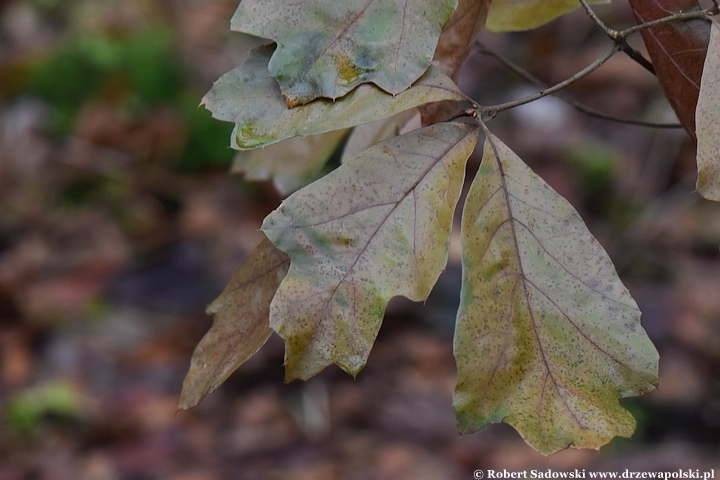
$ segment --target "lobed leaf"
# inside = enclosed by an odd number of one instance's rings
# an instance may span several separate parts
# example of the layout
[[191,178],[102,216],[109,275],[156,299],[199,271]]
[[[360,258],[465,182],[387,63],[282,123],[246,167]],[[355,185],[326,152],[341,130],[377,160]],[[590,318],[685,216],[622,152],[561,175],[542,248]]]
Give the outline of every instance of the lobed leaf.
[[270,303],[280,283],[289,268],[289,258],[265,238],[253,251],[235,274],[220,296],[208,307],[207,313],[214,316],[214,322],[211,328],[197,345],[191,360],[190,369],[184,380],[179,405],[182,410],[194,407],[208,394],[216,389],[242,364],[255,354],[266,342],[272,332],[268,322]]
[[449,99],[460,100],[465,97],[453,82],[432,65],[423,76],[408,89],[397,95],[391,95],[372,85],[362,85],[338,101],[320,99],[305,105],[290,109],[286,105],[275,81],[270,77],[267,67],[273,48],[265,46],[255,50],[244,64],[221,77],[202,101],[216,119],[235,122],[231,145],[235,149],[246,150],[272,144],[291,137],[317,134],[350,127],[378,120],[425,103]]
[[[695,142],[695,115],[704,63],[709,41],[710,29],[706,21],[697,20],[667,23],[646,29],[641,32],[661,88],[680,121]],[[638,23],[643,23],[665,17],[674,13],[700,9],[697,0],[630,0],[630,5]]]
[[547,455],[568,447],[598,448],[615,436],[629,436],[635,427],[632,415],[621,407],[617,398],[643,394],[653,391],[657,381],[658,354],[640,324],[640,313],[634,300],[618,278],[611,261],[596,239],[589,233],[578,213],[496,137],[488,133],[481,167],[469,191],[462,219],[463,281],[461,305],[458,314],[454,345],[459,376],[454,398],[460,432],[472,432],[488,424],[503,421],[514,426],[532,447]]
[[696,113],[697,153],[698,174],[697,191],[705,198],[716,201],[720,201],[720,60],[720,25],[714,20],[712,23],[710,40],[701,81]]
[[294,137],[264,148],[238,152],[234,160],[231,173],[244,173],[246,179],[256,181],[273,180],[273,184],[280,193],[285,196],[312,182],[318,178],[322,169],[338,147],[349,133],[349,129],[341,129],[307,137]]
[[307,103],[319,97],[336,99],[344,96],[362,83],[371,82],[390,94],[399,94],[416,81],[428,68],[444,25],[450,18],[458,0],[315,0],[310,4],[305,0],[242,0],[231,22],[231,29],[275,40],[278,46],[269,64],[269,71],[278,84],[290,107]]
[[393,296],[402,295],[416,301],[425,300],[447,262],[452,216],[462,188],[466,162],[477,141],[477,127],[459,123],[443,123],[417,130],[378,143],[318,181],[292,195],[265,219],[262,228],[270,240],[291,257],[290,270],[278,289],[270,308],[270,326],[286,340],[286,379],[308,379],[333,362],[354,376],[362,369],[379,329],[387,303]]
[[[578,0],[492,0],[486,23],[487,29],[492,32],[517,31],[536,28],[576,9],[580,4]],[[610,0],[589,0],[588,3],[610,3]]]

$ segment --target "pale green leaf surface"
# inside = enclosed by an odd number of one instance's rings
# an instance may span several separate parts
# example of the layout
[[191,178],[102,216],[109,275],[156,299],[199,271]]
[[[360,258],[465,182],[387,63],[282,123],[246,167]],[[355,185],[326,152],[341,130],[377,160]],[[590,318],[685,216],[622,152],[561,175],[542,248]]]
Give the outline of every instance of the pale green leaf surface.
[[213,325],[197,345],[191,360],[191,366],[184,380],[180,400],[179,407],[183,409],[194,407],[208,394],[217,388],[242,364],[256,353],[266,342],[272,332],[269,323],[269,306],[278,286],[289,268],[289,258],[272,244],[268,239],[264,239],[255,249],[237,271],[222,293],[207,309],[207,313],[215,316]]
[[415,116],[418,115],[417,109],[410,109],[399,113],[391,117],[355,127],[352,132],[345,146],[341,159],[341,164],[345,163],[356,156],[369,147],[381,141],[399,134],[401,129]]
[[263,148],[237,152],[230,173],[243,173],[247,180],[259,181],[272,180],[274,185],[281,194],[285,196],[312,182],[318,178],[323,167],[349,132],[349,128],[306,137],[294,137]]
[[649,393],[657,382],[658,354],[640,324],[640,313],[631,295],[618,278],[608,255],[587,229],[577,212],[497,138],[489,134],[485,144],[483,161],[467,197],[462,219],[463,285],[454,346],[459,378],[454,398],[460,432],[472,432],[488,424],[503,421],[514,426],[532,447],[547,455],[568,447],[598,448],[615,436],[631,436],[635,423],[632,415],[621,407],[617,398]]
[[425,299],[447,262],[452,216],[462,188],[466,162],[477,141],[477,128],[468,124],[444,123],[420,129],[378,143],[318,181],[292,195],[265,219],[262,227],[267,236],[291,257],[291,267],[271,303],[270,324],[286,341],[286,379],[308,379],[333,362],[354,376],[362,369],[378,332],[387,303],[393,296],[402,295],[414,301]]
[[432,66],[413,86],[394,97],[371,84],[362,85],[338,101],[319,99],[308,104],[290,109],[286,106],[277,84],[268,74],[267,64],[272,51],[272,47],[262,47],[252,53],[244,64],[221,77],[202,101],[215,118],[236,123],[230,144],[234,149],[245,150],[271,144],[295,136],[311,135],[354,126],[375,121],[428,102],[444,100],[460,100],[465,98],[453,81]]
[[703,69],[696,112],[697,158],[698,171],[697,190],[704,198],[720,202],[720,26],[717,21],[712,21],[710,40]]
[[336,99],[344,96],[362,83],[372,82],[388,93],[399,94],[416,81],[428,68],[443,27],[453,13],[458,0],[315,0],[310,4],[305,0],[242,0],[231,22],[231,29],[275,40],[278,46],[269,64],[270,73],[280,87],[289,107],[304,104],[320,97]]
[[[578,0],[492,0],[487,18],[486,27],[491,32],[517,31],[535,28],[549,22],[558,17],[568,13],[581,6]],[[610,3],[610,0],[588,0],[589,4]]]

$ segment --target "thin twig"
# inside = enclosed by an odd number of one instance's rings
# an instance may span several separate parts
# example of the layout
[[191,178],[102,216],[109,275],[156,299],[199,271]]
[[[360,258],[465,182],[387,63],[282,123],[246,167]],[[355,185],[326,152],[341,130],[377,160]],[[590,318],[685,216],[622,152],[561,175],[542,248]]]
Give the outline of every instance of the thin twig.
[[601,66],[616,53],[621,49],[618,45],[614,45],[591,64],[571,77],[551,87],[542,90],[532,95],[513,101],[497,105],[485,107],[479,107],[483,117],[487,117],[491,118],[499,112],[523,105],[559,91],[591,73]]
[[622,51],[626,54],[633,60],[653,75],[657,75],[656,74],[653,64],[648,60],[639,52],[634,49],[623,39],[619,44]]
[[626,43],[626,37],[641,30],[666,23],[694,19],[707,19],[707,17],[718,13],[717,2],[714,9],[687,12],[683,12],[648,22],[620,31],[610,29],[597,16],[589,5],[586,0],[579,0],[584,9],[593,20],[614,42],[613,46],[591,64],[571,77],[553,86],[521,99],[492,106],[485,107],[481,106],[475,106],[475,102],[468,98],[479,115],[481,121],[486,121],[494,117],[499,112],[526,104],[557,92],[576,82],[594,71],[602,65],[617,52],[623,51],[647,69],[654,73],[653,65]]
[[[682,128],[682,125],[678,123],[663,123],[649,122],[624,118],[611,115],[600,111],[588,106],[569,97],[561,92],[556,92],[554,95],[571,105],[579,111],[591,117],[622,123],[655,128]],[[480,52],[493,58],[505,67],[524,79],[529,82],[543,88],[544,83],[524,69],[503,56],[492,50],[479,41],[476,41],[475,44]]]
[[585,10],[588,15],[596,24],[600,28],[612,39],[615,40],[618,32],[606,26],[604,22],[596,15],[594,11],[589,5],[586,0],[580,0],[581,5]]
[[645,58],[642,54],[631,47],[627,42],[627,37],[632,34],[645,29],[671,22],[681,21],[685,21],[693,19],[706,19],[710,15],[718,11],[717,5],[713,8],[706,10],[695,10],[688,12],[682,12],[644,23],[620,31],[609,28],[597,15],[587,2],[587,0],[578,0],[588,15],[605,34],[617,44],[620,45],[622,51],[637,63],[655,76],[655,70],[651,62]]
[[634,26],[630,28],[617,32],[620,36],[625,37],[645,29],[668,23],[679,21],[685,21],[695,19],[708,20],[708,16],[711,16],[717,13],[717,7],[706,10],[699,10],[687,12],[682,12]]
[[608,27],[596,14],[586,0],[579,0],[588,15],[608,37],[617,42],[621,42],[630,35],[643,30],[667,23],[697,19],[708,19],[709,16],[717,13],[718,7],[716,3],[714,8],[703,10],[696,10],[685,12],[681,12],[637,25],[624,30],[615,30]]
[[582,6],[588,15],[605,34],[622,48],[620,49],[629,56],[633,60],[655,76],[655,71],[651,62],[646,59],[643,55],[634,49],[626,42],[626,38],[619,31],[609,28],[597,15],[587,2],[586,0],[579,0]]

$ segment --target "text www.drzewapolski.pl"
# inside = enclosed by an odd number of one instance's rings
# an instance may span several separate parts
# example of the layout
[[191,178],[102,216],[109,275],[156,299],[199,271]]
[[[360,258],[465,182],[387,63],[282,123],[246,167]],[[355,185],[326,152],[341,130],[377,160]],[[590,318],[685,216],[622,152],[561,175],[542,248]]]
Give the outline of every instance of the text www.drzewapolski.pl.
[[671,480],[712,480],[716,478],[714,469],[704,471],[697,469],[681,469],[670,471],[631,471],[627,469],[623,471],[589,471],[585,469],[577,469],[570,471],[555,471],[551,469],[537,470],[510,471],[504,470],[475,470],[474,479],[590,479],[648,479]]

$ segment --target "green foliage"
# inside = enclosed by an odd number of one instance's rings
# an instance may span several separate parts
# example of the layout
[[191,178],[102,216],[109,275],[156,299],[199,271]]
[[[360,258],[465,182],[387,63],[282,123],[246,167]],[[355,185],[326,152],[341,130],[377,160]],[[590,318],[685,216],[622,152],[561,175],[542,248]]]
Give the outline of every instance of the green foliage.
[[73,39],[35,68],[28,80],[28,91],[48,100],[56,109],[55,130],[59,133],[66,132],[72,126],[75,114],[82,103],[91,98],[120,99],[138,106],[167,102],[178,97],[182,84],[182,70],[179,58],[172,49],[172,36],[161,28],[126,37],[104,35],[95,35]]
[[187,140],[183,151],[175,165],[180,171],[194,171],[211,168],[226,169],[231,165],[235,152],[227,146],[227,141],[233,129],[232,125],[215,121],[207,110],[198,107],[197,97],[186,91],[179,100],[180,109],[187,126]]
[[621,153],[601,142],[582,141],[571,145],[560,155],[562,162],[571,173],[578,181],[578,190],[582,193],[583,207],[589,213],[606,219],[612,227],[613,222],[607,217],[627,213],[627,209],[620,205],[621,200],[614,193],[614,181],[622,161]]
[[20,392],[10,399],[5,408],[4,415],[8,429],[15,434],[21,436],[31,436],[37,434],[43,419],[50,416],[76,419],[80,416],[81,402],[77,391],[73,386],[63,382],[49,382]]
[[[446,0],[401,3],[396,0],[351,1],[340,4],[326,0],[295,0],[288,2],[244,0],[232,20],[233,29],[270,38],[278,43],[255,49],[244,64],[220,78],[203,101],[215,118],[235,123],[230,145],[242,152],[235,166],[252,178],[273,179],[283,193],[299,188],[265,219],[262,228],[268,238],[254,251],[210,310],[216,322],[196,350],[182,393],[181,408],[193,407],[260,347],[274,329],[286,342],[286,380],[308,379],[333,362],[354,376],[363,368],[380,327],[388,300],[399,294],[417,302],[426,299],[447,261],[453,215],[464,182],[465,164],[483,130],[486,136],[483,160],[463,207],[462,234],[463,284],[454,344],[459,377],[454,400],[460,432],[470,432],[500,420],[512,424],[534,448],[546,455],[567,447],[598,448],[616,436],[629,436],[635,427],[632,415],[621,406],[618,399],[648,393],[657,385],[658,354],[641,326],[638,307],[618,277],[608,255],[588,231],[578,213],[484,125],[498,112],[543,96],[483,108],[462,93],[453,82],[488,13],[516,28],[527,28],[565,13],[576,4],[567,2],[460,0],[454,13]],[[699,186],[700,193],[713,197],[719,161],[717,142],[717,29],[714,25],[712,54],[707,56],[697,121],[701,176],[713,179]],[[615,44],[602,58],[553,92],[589,73],[621,49],[628,31],[609,33]],[[306,186],[332,153],[344,148],[340,167]],[[588,175],[606,175],[607,163],[588,166]],[[423,128],[412,129],[416,108],[421,112]],[[471,107],[462,111],[456,101],[464,101]],[[465,115],[472,123],[452,121]],[[426,62],[434,49],[434,66]]]
[[144,31],[116,33],[100,33],[72,38],[32,66],[25,80],[28,92],[44,99],[53,107],[52,131],[57,134],[65,134],[73,128],[79,111],[88,103],[105,102],[117,107],[130,119],[139,119],[147,110],[160,106],[171,106],[181,118],[186,128],[187,140],[185,147],[175,160],[175,168],[187,171],[212,168],[226,169],[230,166],[234,152],[225,145],[233,126],[215,121],[207,110],[198,107],[198,93],[187,81],[183,62],[175,48],[173,33],[164,28],[156,27]]

